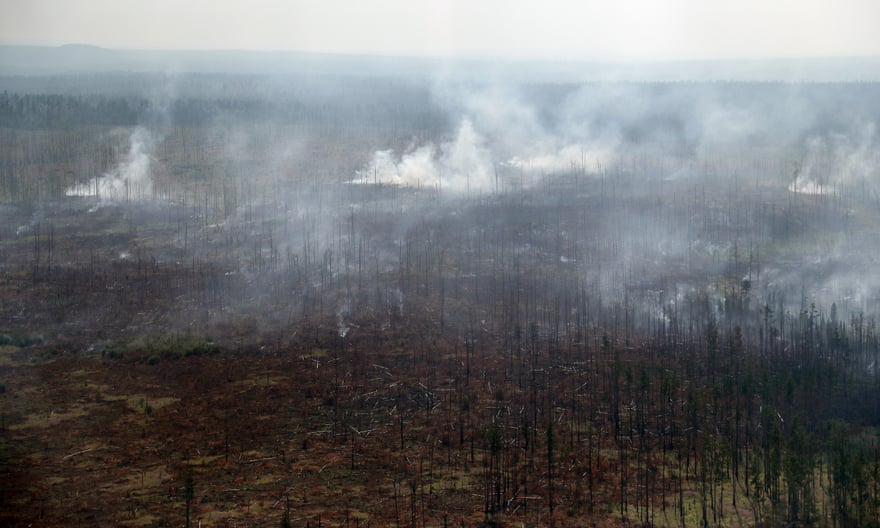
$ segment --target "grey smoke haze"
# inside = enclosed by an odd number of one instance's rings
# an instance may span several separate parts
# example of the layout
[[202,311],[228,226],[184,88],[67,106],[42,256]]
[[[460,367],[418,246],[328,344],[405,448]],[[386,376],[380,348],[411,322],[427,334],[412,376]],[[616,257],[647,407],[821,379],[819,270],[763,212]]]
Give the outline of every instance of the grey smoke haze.
[[[632,170],[639,157],[652,165],[642,168],[644,177],[667,180],[724,173],[794,185],[803,193],[820,186],[867,180],[870,167],[876,164],[872,157],[873,124],[850,109],[832,114],[830,107],[838,103],[831,90],[784,84],[761,87],[770,97],[753,97],[753,85],[629,84],[549,85],[543,95],[537,87],[509,83],[482,85],[447,83],[433,85],[433,101],[449,114],[458,127],[440,141],[414,139],[406,150],[381,149],[354,175],[353,182],[436,187],[448,190],[500,190],[517,176],[533,183],[538,177],[578,170],[596,175],[608,169]],[[793,167],[769,166],[761,159],[769,147],[786,156],[801,158],[796,184]]]
[[136,127],[129,137],[129,149],[124,159],[119,165],[108,172],[91,180],[72,186],[65,191],[66,196],[96,196],[103,202],[141,201],[151,198],[153,194],[153,184],[151,170],[151,157],[155,142],[150,131],[143,127]]
[[[530,2],[487,0],[476,2],[453,0],[440,3],[387,0],[365,3],[331,0],[312,2],[260,0],[246,4],[233,1],[192,0],[184,5],[133,0],[122,5],[108,0],[73,2],[57,0],[35,0],[9,3],[0,26],[3,43],[58,45],[79,42],[126,49],[243,50],[292,50],[402,55],[465,56],[619,59],[648,61],[666,58],[703,59],[791,57],[865,56],[880,54],[874,23],[880,16],[876,3],[865,0],[847,0],[808,2],[743,0],[735,4],[684,0],[628,0],[617,2],[571,2],[563,0],[546,0],[539,10]],[[210,13],[211,24],[205,24],[206,13]]]
[[[400,154],[390,150],[377,151],[356,181],[419,186],[445,172],[487,174],[489,165],[503,183],[475,188],[483,192],[509,189],[509,183],[525,173],[532,184],[578,172],[583,177],[624,184],[633,198],[656,196],[657,207],[634,208],[623,199],[620,209],[610,209],[601,224],[589,226],[614,240],[613,258],[597,262],[589,259],[591,242],[575,232],[544,233],[562,238],[572,250],[557,254],[562,265],[576,267],[578,277],[594,286],[599,297],[612,304],[628,298],[642,316],[666,318],[684,307],[705,303],[719,319],[743,280],[752,284],[751,303],[774,303],[796,314],[814,304],[827,310],[834,302],[843,314],[874,313],[880,300],[880,281],[870,249],[878,243],[870,234],[847,223],[845,210],[841,220],[799,219],[794,236],[767,228],[761,214],[805,214],[800,201],[788,202],[788,212],[771,213],[776,205],[752,203],[749,193],[772,189],[803,200],[812,195],[847,196],[859,209],[877,198],[880,171],[874,107],[852,86],[852,106],[838,105],[851,96],[833,86],[775,85],[663,85],[613,84],[549,89],[556,97],[529,97],[529,87],[511,85],[435,85],[434,100],[474,133],[457,133],[439,149],[431,143],[414,146]],[[711,217],[673,218],[661,205],[679,193],[696,197],[707,187],[726,191],[747,213],[720,202],[710,204]],[[453,172],[444,157],[450,146],[469,142],[484,153],[476,163],[456,165]],[[465,190],[446,181],[441,190]],[[736,277],[718,283],[712,276]],[[754,97],[764,89],[773,97]],[[781,253],[784,266],[772,262]],[[520,250],[527,254],[535,249],[524,245]]]
[[353,183],[365,184],[376,183],[398,185],[409,187],[424,187],[458,191],[488,191],[492,189],[494,160],[486,147],[484,138],[476,132],[471,121],[465,117],[453,138],[436,146],[432,143],[413,147],[399,156],[390,150],[377,151],[368,166],[357,172]]
[[805,142],[802,158],[798,161],[790,190],[800,193],[811,194],[860,193],[873,197],[877,197],[880,174],[880,152],[877,147],[875,123],[855,122],[849,134],[835,133],[824,136],[811,136]]
[[[178,217],[177,247],[202,259],[218,254],[217,240],[228,240],[242,251],[227,271],[249,286],[223,310],[244,313],[279,294],[266,270],[307,257],[322,262],[320,279],[311,274],[281,305],[316,296],[331,281],[346,281],[355,263],[393,276],[405,251],[424,243],[427,251],[462,251],[498,231],[507,233],[503,254],[492,256],[500,263],[512,259],[535,267],[550,266],[568,284],[582,284],[604,307],[625,306],[643,320],[673,320],[678,309],[706,304],[720,318],[742,280],[752,281],[751,303],[784,298],[786,307],[796,311],[805,301],[827,306],[836,301],[842,313],[872,310],[879,282],[870,272],[872,259],[858,248],[876,246],[862,230],[846,231],[845,210],[832,210],[826,225],[806,215],[809,198],[843,195],[859,200],[871,199],[877,164],[875,126],[878,104],[871,86],[727,83],[618,83],[462,82],[450,79],[425,82],[352,78],[162,76],[142,77],[150,106],[140,127],[131,128],[127,151],[118,165],[67,190],[68,194],[119,199],[135,186],[148,196],[142,176],[152,174],[161,180],[162,198],[193,209]],[[327,301],[340,333],[349,334],[358,316],[358,296],[348,291]],[[392,313],[413,305],[410,290],[391,280],[375,289]],[[191,180],[175,191],[173,180],[180,175]],[[483,217],[478,203],[491,208],[494,217]],[[195,87],[210,85],[214,88],[201,97]]]

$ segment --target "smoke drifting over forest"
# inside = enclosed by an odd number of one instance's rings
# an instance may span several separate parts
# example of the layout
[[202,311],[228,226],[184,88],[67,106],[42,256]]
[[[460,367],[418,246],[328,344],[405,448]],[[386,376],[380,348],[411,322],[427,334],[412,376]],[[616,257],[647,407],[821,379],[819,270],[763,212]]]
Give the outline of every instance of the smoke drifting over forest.
[[458,129],[454,139],[436,146],[431,143],[409,149],[398,158],[393,152],[388,150],[375,152],[371,165],[358,172],[354,183],[377,183],[408,186],[409,187],[434,186],[438,189],[445,189],[459,191],[482,190],[491,189],[494,162],[484,144],[484,139],[475,132],[473,125],[469,119],[464,119]]
[[[135,406],[143,425],[104,420],[140,449],[150,469],[138,502],[155,525],[169,498],[154,490],[196,473],[205,501],[185,504],[207,512],[222,502],[231,518],[278,522],[294,502],[306,518],[351,524],[332,492],[310,502],[293,491],[381,474],[386,490],[351,489],[351,502],[378,525],[402,524],[404,501],[430,525],[447,521],[530,523],[638,522],[677,526],[736,516],[746,524],[852,526],[880,519],[877,426],[880,290],[877,225],[880,221],[880,85],[872,83],[641,80],[600,82],[496,70],[482,81],[473,65],[450,72],[403,60],[371,63],[360,72],[340,62],[270,74],[118,72],[0,77],[0,373],[17,395],[68,359],[143,381],[136,394],[112,394],[113,378],[90,386],[65,373],[63,390],[94,390],[64,416],[92,416],[110,406],[127,420]],[[61,483],[74,464],[21,475],[34,485],[8,493],[32,513],[45,507],[54,520],[64,519]],[[4,391],[16,446],[38,425],[52,431],[51,413],[13,402]],[[153,446],[153,424],[177,424],[182,440]],[[64,464],[93,449],[53,439]],[[127,500],[137,494],[97,487],[93,500]],[[134,459],[114,443],[110,467],[123,468]],[[395,501],[396,512],[370,505],[379,493]],[[843,447],[861,454],[863,465],[840,459]],[[235,513],[246,497],[261,508]],[[272,483],[241,475],[263,470]],[[180,427],[181,415],[204,423]],[[26,447],[6,456],[29,457]]]
[[[594,174],[620,161],[635,149],[654,149],[651,155],[660,165],[651,178],[676,178],[688,173],[688,168],[699,162],[718,163],[724,149],[764,146],[791,150],[798,171],[787,175],[798,192],[832,192],[832,187],[856,184],[872,187],[870,170],[876,165],[873,115],[858,107],[832,115],[822,103],[837,105],[833,98],[822,102],[827,86],[792,85],[592,84],[584,86],[548,85],[544,94],[534,86],[433,86],[433,102],[447,112],[458,128],[447,132],[445,140],[415,141],[400,151],[379,150],[358,174],[357,183],[388,183],[411,186],[441,185],[446,178],[451,189],[462,189],[468,184],[467,174],[474,174],[475,189],[494,190],[497,167],[511,167],[528,172],[559,175],[580,166]],[[529,101],[529,91],[538,97]]]
[[143,201],[152,198],[152,180],[150,172],[150,156],[153,146],[153,141],[148,130],[142,127],[136,127],[129,137],[129,151],[122,162],[108,172],[100,176],[96,176],[93,182],[86,182],[75,185],[66,189],[65,196],[94,196],[106,202],[114,202]]
[[[178,208],[173,244],[200,259],[219,254],[219,239],[226,238],[222,270],[250,278],[238,286],[269,299],[306,310],[307,300],[349,280],[356,259],[362,276],[365,257],[380,275],[401,267],[402,250],[417,241],[443,282],[466,283],[465,276],[497,278],[525,261],[539,268],[552,264],[565,287],[588,288],[604,308],[618,306],[637,314],[640,325],[667,324],[693,296],[707,296],[713,317],[727,318],[732,300],[798,313],[814,303],[827,313],[833,302],[843,314],[873,313],[880,294],[880,279],[873,270],[863,216],[877,197],[876,85],[753,83],[548,83],[495,80],[482,84],[454,78],[404,82],[381,78],[195,76],[141,75],[139,85],[94,84],[95,95],[4,95],[9,120],[42,135],[51,132],[53,120],[67,127],[97,119],[116,121],[111,130],[76,140],[89,142],[46,163],[73,163],[79,170],[65,171],[62,188],[55,182],[21,184],[13,171],[4,179],[8,199],[27,198],[45,219],[53,215],[40,201],[58,189],[62,196],[122,206],[145,203]],[[292,273],[295,261],[309,274],[326,271],[317,294],[313,276],[279,289],[274,281]],[[470,253],[484,244],[487,230],[505,238],[490,260],[474,260]],[[347,285],[345,294],[329,303],[356,318],[355,294]],[[233,293],[219,302],[218,320],[242,301]],[[153,258],[178,260],[159,247]],[[80,158],[86,146],[102,154]],[[390,284],[391,291],[407,291],[403,284]]]

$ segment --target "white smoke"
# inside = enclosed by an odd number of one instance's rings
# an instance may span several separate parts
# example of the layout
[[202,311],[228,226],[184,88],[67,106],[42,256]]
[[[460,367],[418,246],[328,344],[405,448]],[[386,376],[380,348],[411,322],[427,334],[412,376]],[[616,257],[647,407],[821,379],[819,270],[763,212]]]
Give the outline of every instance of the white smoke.
[[[532,171],[545,174],[592,169],[607,165],[613,158],[619,142],[614,137],[596,137],[596,132],[587,124],[589,119],[576,119],[570,122],[564,118],[555,124],[542,117],[540,111],[515,90],[498,85],[477,91],[466,90],[450,97],[460,99],[460,104],[473,119],[476,128],[485,134],[496,157],[505,160],[502,164],[523,171]],[[552,110],[568,109],[568,101],[561,101]]]
[[616,149],[610,145],[601,147],[595,146],[589,148],[576,144],[571,144],[558,149],[539,153],[529,156],[515,156],[507,161],[506,164],[520,169],[539,171],[548,173],[578,170],[593,170],[600,166],[607,166],[613,158]]
[[[873,125],[857,126],[850,130],[802,140],[807,131],[818,129],[824,118],[810,108],[807,100],[795,92],[791,102],[779,108],[764,100],[748,100],[728,87],[691,87],[643,86],[626,83],[535,92],[534,88],[487,84],[436,85],[432,94],[438,106],[453,116],[465,116],[450,142],[419,144],[402,153],[386,150],[376,152],[368,164],[356,174],[353,182],[485,192],[533,184],[541,177],[567,173],[596,174],[615,167],[643,175],[668,180],[705,175],[740,174],[782,176],[793,192],[825,194],[844,188],[878,194],[875,167],[880,166]],[[769,140],[786,148],[799,146],[805,150],[797,166],[788,165],[783,172],[764,164],[760,150]],[[718,152],[730,152],[723,164],[717,163]]]
[[350,300],[347,299],[342,305],[338,307],[336,311],[338,334],[341,338],[345,338],[350,329],[350,325],[346,321],[351,312],[351,305]]
[[454,191],[488,191],[493,184],[494,172],[494,162],[482,136],[476,132],[470,119],[465,118],[459,127],[454,139],[436,146],[432,143],[412,148],[398,158],[391,150],[377,151],[368,166],[356,173],[356,178],[351,181],[357,184],[386,184],[410,187],[423,187]]
[[879,190],[876,183],[877,172],[880,165],[880,153],[875,145],[875,128],[873,124],[862,125],[852,134],[835,134],[825,137],[812,137],[806,141],[803,159],[795,171],[789,190],[802,194],[832,194],[840,192],[856,192],[862,194],[875,195]]
[[64,193],[68,196],[96,196],[102,201],[116,202],[123,201],[138,201],[147,199],[152,196],[152,181],[150,168],[151,160],[150,154],[154,146],[154,141],[149,131],[142,127],[137,127],[132,133],[129,139],[129,150],[124,161],[112,170],[97,178],[68,188]]

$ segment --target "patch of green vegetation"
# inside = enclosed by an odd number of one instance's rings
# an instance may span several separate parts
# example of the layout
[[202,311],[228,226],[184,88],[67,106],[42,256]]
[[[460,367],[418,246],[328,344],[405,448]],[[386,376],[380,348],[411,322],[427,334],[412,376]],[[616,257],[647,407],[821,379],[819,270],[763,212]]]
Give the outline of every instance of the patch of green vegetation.
[[175,341],[169,349],[169,354],[175,355],[179,357],[197,356],[204,355],[212,355],[219,352],[219,347],[212,341],[210,337],[198,336],[189,336],[184,339]]
[[150,398],[142,394],[130,394],[132,395],[114,396],[107,396],[104,401],[118,401],[123,400],[128,408],[136,412],[147,414],[173,404],[180,400],[174,397],[164,397]]
[[431,494],[443,491],[460,491],[470,489],[473,484],[472,477],[462,472],[455,471],[445,475],[438,475],[432,482],[424,483],[420,491],[426,494]]
[[209,336],[194,334],[175,334],[159,336],[150,335],[137,337],[129,341],[119,342],[106,346],[103,353],[111,359],[121,359],[127,357],[132,357],[151,365],[158,364],[162,358],[174,360],[194,356],[218,354],[219,348]]
[[[704,499],[698,491],[696,483],[691,483],[679,499],[678,493],[664,497],[665,507],[655,503],[648,512],[632,504],[627,505],[626,518],[629,522],[637,521],[647,515],[649,519],[648,525],[659,527],[698,526],[703,525],[703,509],[705,505],[706,515],[709,525],[721,527],[750,526],[754,524],[754,513],[750,508],[749,500],[743,495],[743,490],[739,490],[739,500],[736,506],[730,486],[734,484],[727,479],[723,493],[713,505],[711,501],[704,503]],[[607,511],[617,517],[620,513],[612,508]]]
[[327,350],[322,348],[313,348],[310,353],[303,354],[299,357],[304,360],[310,359],[323,358],[327,356]]
[[0,345],[0,366],[15,366],[15,361],[13,355],[21,349],[13,345]]
[[47,411],[39,411],[24,416],[22,421],[9,426],[9,430],[19,430],[31,428],[39,428],[52,427],[68,420],[82,418],[88,415],[95,406],[92,404],[71,405],[69,408],[51,409]]
[[32,345],[37,345],[42,344],[45,340],[44,336],[39,334],[11,334],[5,333],[0,335],[0,346],[12,346],[22,348]]
[[132,520],[126,520],[121,522],[121,525],[126,526],[149,526],[158,525],[159,518],[151,514],[147,513],[146,514],[140,515],[136,518]]

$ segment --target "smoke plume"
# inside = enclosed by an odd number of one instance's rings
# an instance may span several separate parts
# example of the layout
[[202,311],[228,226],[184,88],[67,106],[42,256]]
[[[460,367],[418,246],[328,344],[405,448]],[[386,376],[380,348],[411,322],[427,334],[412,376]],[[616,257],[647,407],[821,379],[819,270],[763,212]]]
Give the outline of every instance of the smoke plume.
[[493,158],[486,145],[484,137],[475,130],[472,121],[466,117],[461,123],[453,140],[437,145],[430,143],[411,148],[398,158],[391,150],[377,151],[368,166],[356,173],[356,178],[351,182],[362,184],[387,184],[411,187],[424,187],[455,191],[486,191],[491,189],[494,175]]
[[129,150],[124,161],[112,170],[93,180],[70,187],[64,192],[68,196],[96,196],[103,202],[140,201],[152,197],[151,159],[150,155],[154,146],[154,141],[149,131],[142,127],[137,127],[129,137]]
[[803,194],[833,194],[845,192],[854,192],[863,196],[875,196],[878,191],[875,181],[877,168],[880,164],[875,146],[875,128],[873,124],[865,124],[849,134],[836,133],[825,136],[814,136],[805,141],[803,157],[796,168],[789,190]]

